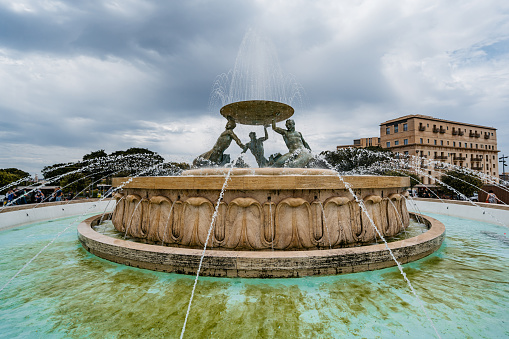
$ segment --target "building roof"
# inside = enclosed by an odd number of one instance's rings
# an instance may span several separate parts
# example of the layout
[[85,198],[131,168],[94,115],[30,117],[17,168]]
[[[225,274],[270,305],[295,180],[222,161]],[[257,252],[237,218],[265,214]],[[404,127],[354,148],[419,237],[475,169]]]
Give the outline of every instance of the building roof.
[[415,114],[411,115],[408,115],[393,119],[384,122],[379,125],[381,126],[387,124],[388,124],[402,120],[407,120],[413,118],[417,118],[427,120],[440,122],[445,123],[449,123],[480,128],[496,130],[496,128],[492,127],[485,126],[467,123],[465,123],[453,121],[443,119],[435,118],[430,116]]

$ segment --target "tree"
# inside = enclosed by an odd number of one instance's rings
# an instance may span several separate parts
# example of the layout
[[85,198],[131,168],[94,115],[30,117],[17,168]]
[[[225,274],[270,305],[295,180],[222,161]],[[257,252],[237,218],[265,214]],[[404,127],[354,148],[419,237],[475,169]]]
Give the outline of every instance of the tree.
[[483,183],[482,180],[477,177],[466,173],[460,170],[448,170],[442,175],[440,180],[444,183],[439,183],[443,190],[449,192],[453,194],[458,194],[448,187],[449,186],[468,197],[472,195],[479,190]]
[[[27,177],[29,176],[29,173],[18,169],[16,168],[9,168],[5,169],[0,169],[0,188]],[[2,192],[0,192],[1,193],[3,193],[7,191],[7,189]]]
[[106,157],[107,155],[107,154],[102,148],[101,150],[95,151],[83,156],[83,161],[85,161],[97,158]]
[[[361,168],[367,168],[377,164],[388,162],[394,155],[393,153],[387,150],[377,147],[356,148],[350,147],[352,148],[344,148],[333,152],[329,151],[324,151],[319,154],[322,157],[339,172],[346,172]],[[377,172],[377,170],[373,168],[373,172]]]

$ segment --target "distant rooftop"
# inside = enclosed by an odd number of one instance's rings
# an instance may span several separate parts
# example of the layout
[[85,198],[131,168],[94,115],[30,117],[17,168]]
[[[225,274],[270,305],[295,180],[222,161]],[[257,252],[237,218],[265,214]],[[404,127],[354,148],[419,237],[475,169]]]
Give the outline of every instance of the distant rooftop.
[[458,122],[454,121],[436,118],[429,116],[417,114],[411,114],[413,115],[408,115],[401,117],[389,120],[382,123],[379,125],[383,125],[393,123],[402,120],[407,120],[413,118],[418,118],[426,120],[441,122],[445,123],[449,123],[480,128],[496,130],[496,128],[492,127],[485,126],[467,123]]

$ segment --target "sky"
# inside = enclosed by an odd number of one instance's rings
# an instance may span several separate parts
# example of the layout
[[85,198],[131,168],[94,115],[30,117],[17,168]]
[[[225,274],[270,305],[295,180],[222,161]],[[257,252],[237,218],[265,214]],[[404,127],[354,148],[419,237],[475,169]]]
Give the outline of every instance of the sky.
[[[207,1],[199,0],[173,1],[102,1],[0,0],[0,168],[16,167],[32,174],[40,173],[44,166],[80,160],[85,154],[102,149],[109,153],[134,147],[147,148],[160,154],[168,161],[190,161],[210,149],[227,122],[219,113],[219,107],[210,107],[214,83],[238,64],[243,40],[252,33],[270,42],[281,72],[295,80],[303,100],[295,106],[296,129],[301,132],[313,151],[334,150],[337,145],[352,144],[354,138],[379,136],[379,124],[387,120],[410,114],[418,114],[497,128],[500,156],[509,152],[509,0],[413,0],[328,1],[280,0]],[[265,142],[266,153],[287,152],[280,136],[269,129],[269,140]],[[238,126],[234,131],[246,143],[250,131],[263,135],[262,126]],[[237,154],[241,151],[233,142],[226,153]]]

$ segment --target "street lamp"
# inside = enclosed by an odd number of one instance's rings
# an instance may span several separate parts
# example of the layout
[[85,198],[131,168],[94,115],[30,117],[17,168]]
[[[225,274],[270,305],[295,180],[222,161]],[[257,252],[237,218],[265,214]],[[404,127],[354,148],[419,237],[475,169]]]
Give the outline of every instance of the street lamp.
[[504,178],[503,180],[507,179],[505,177],[505,171],[506,161],[505,159],[509,157],[507,156],[501,155],[503,156],[499,158],[499,162],[503,163],[502,164],[503,170],[502,169],[502,174]]

